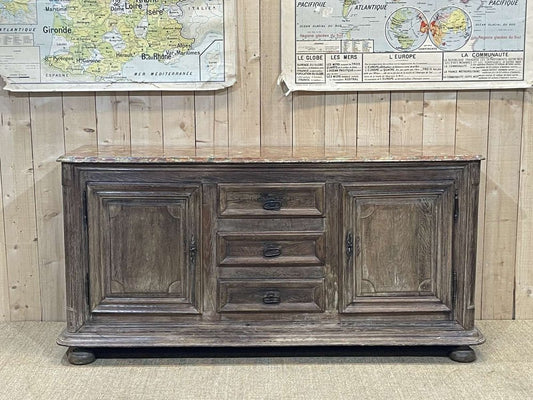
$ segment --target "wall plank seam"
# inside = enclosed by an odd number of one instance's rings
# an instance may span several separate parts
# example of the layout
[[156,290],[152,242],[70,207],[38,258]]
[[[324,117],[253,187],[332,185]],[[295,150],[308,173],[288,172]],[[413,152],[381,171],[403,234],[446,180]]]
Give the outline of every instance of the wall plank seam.
[[[522,114],[520,134],[520,145],[518,159],[519,160],[517,173],[518,179],[518,191],[516,213],[516,222],[517,220],[515,237],[518,239],[520,236],[520,229],[521,227],[519,222],[520,218],[520,208],[522,191],[521,191],[523,175],[521,174],[523,155],[523,151],[525,151],[522,145],[524,142],[523,137],[526,125],[526,113],[524,111],[526,96],[525,89],[522,93]],[[512,319],[516,320],[517,304],[517,290],[518,284],[517,280],[518,276],[518,271],[519,266],[518,263],[520,255],[518,251],[518,245],[514,254],[514,268],[513,291],[513,300]]]
[[520,178],[520,194],[518,228],[517,243],[517,258],[515,262],[516,274],[516,287],[515,294],[516,310],[515,319],[533,319],[533,309],[532,305],[533,301],[533,186],[531,166],[533,161],[533,90],[530,89],[525,91],[524,102],[523,129],[522,136]]
[[[483,236],[482,238],[478,238],[478,240],[482,240],[482,255],[481,260],[477,260],[478,268],[476,279],[483,281],[483,273],[485,262],[485,246],[484,229],[486,221],[486,190],[488,182],[487,166],[488,162],[488,157],[490,146],[490,138],[489,131],[490,133],[491,107],[491,91],[489,91],[487,103],[488,103],[487,124],[486,130],[487,134],[486,147],[484,154],[485,158],[483,162],[485,166],[484,186],[485,190],[483,201],[483,221],[481,221],[483,228],[481,232]],[[484,288],[483,283],[479,287],[480,291],[476,295],[479,300],[479,306],[477,307],[476,314],[478,318],[482,318]]]
[[[35,128],[33,122],[31,105],[32,103],[32,96],[28,94],[28,110],[30,129],[30,147],[32,162],[31,160],[32,170],[32,177],[33,187],[32,187],[34,202],[33,200],[34,224],[34,230],[36,234],[35,240],[39,241],[39,234],[37,206],[37,199],[38,197],[36,192],[37,186],[36,176],[34,142],[33,137],[34,133],[39,134],[39,130]],[[43,287],[40,283],[43,281],[42,277],[41,252],[38,242],[36,247],[37,259],[37,264],[39,279],[39,291],[41,299],[43,298]],[[43,318],[43,302],[40,300],[40,309],[41,321]]]
[[7,247],[5,239],[6,235],[5,226],[5,214],[3,204],[2,166],[3,168],[2,159],[0,156],[0,321],[10,321],[10,314],[9,306],[10,302],[8,268],[7,267]]

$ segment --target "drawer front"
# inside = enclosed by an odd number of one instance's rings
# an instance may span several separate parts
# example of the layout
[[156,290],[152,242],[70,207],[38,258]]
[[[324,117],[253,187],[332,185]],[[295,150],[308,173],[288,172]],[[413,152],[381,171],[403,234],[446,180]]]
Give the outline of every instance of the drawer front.
[[219,215],[225,217],[257,217],[312,216],[324,216],[324,184],[243,184],[237,185],[219,184]]
[[307,280],[219,280],[219,312],[271,312],[275,313],[290,312],[324,312],[324,279],[312,279]]
[[220,266],[244,266],[249,267],[271,265],[306,266],[320,265],[324,264],[324,232],[262,233],[229,233],[223,232],[218,234],[218,261]]

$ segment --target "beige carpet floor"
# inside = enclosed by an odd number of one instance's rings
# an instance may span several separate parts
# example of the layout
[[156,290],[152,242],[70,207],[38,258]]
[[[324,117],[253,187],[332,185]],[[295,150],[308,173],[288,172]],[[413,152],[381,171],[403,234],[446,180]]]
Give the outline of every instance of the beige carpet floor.
[[481,321],[477,324],[488,340],[485,344],[476,348],[478,360],[471,364],[455,363],[446,357],[406,355],[374,356],[367,353],[358,356],[357,347],[344,354],[333,352],[334,356],[291,354],[274,357],[264,353],[257,357],[250,354],[233,358],[230,353],[184,352],[184,357],[164,358],[101,358],[91,365],[71,367],[65,359],[65,349],[55,345],[55,339],[63,327],[63,323],[0,323],[0,399],[18,400],[107,399],[122,400],[181,399],[355,399],[422,399],[426,400],[467,399],[533,399],[533,321]]

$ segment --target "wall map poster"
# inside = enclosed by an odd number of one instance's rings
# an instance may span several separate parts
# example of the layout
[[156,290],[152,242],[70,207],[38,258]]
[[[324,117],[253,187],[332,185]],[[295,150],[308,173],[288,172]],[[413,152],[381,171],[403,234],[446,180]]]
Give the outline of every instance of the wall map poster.
[[0,0],[0,74],[6,83],[5,89],[16,91],[186,90],[215,90],[232,85],[235,81],[236,57],[235,0]]
[[305,1],[283,0],[283,37],[281,81],[288,90],[404,90],[531,87],[533,83],[532,40],[533,6],[526,0],[340,0]]

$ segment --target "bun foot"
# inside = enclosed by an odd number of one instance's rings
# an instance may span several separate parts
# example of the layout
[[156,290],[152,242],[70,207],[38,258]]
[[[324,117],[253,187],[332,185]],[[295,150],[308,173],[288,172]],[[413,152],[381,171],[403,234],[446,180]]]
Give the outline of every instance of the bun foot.
[[77,365],[85,365],[94,362],[96,358],[94,353],[91,349],[85,348],[70,347],[67,352],[67,358],[70,364]]
[[474,351],[471,347],[465,346],[461,346],[452,350],[449,354],[449,358],[454,361],[462,363],[470,363],[476,360],[476,355]]

